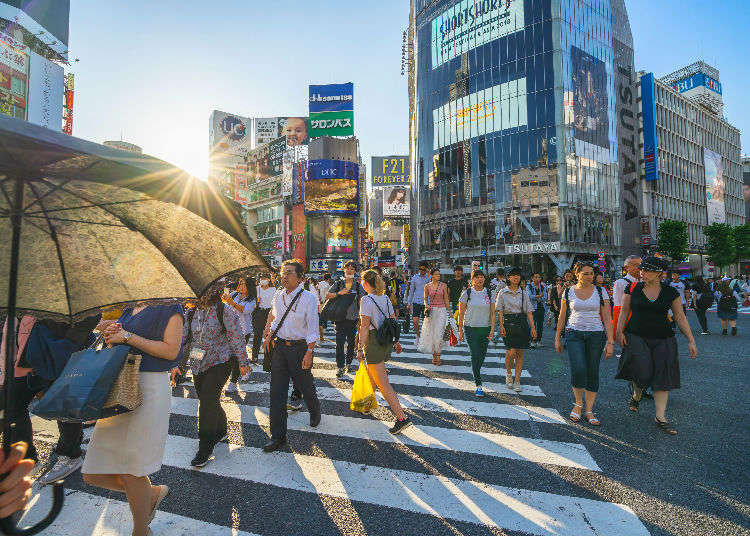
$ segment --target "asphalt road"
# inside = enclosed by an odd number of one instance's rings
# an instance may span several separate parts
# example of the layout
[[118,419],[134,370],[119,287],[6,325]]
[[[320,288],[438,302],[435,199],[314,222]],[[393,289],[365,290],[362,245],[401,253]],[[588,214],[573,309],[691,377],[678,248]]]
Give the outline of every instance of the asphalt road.
[[[256,451],[268,438],[266,377],[256,373],[241,395],[225,396],[231,422],[228,442],[217,447],[215,459],[202,472],[188,469],[197,443],[194,388],[175,388],[167,452],[163,468],[152,480],[173,487],[153,525],[155,535],[230,534],[241,536],[406,535],[592,534],[603,535],[734,535],[750,533],[748,461],[750,399],[745,383],[750,376],[750,315],[740,315],[738,336],[697,336],[699,359],[689,360],[684,337],[679,336],[682,386],[671,398],[667,415],[680,431],[677,437],[667,436],[653,425],[653,402],[644,400],[637,415],[627,409],[628,391],[624,382],[614,380],[616,358],[602,364],[597,413],[604,425],[599,428],[564,421],[572,406],[567,356],[554,353],[551,327],[545,330],[546,348],[526,352],[523,394],[505,393],[501,348],[495,348],[484,369],[487,396],[479,402],[464,384],[472,378],[459,351],[443,359],[454,368],[435,371],[425,356],[399,359],[404,364],[391,367],[390,375],[415,425],[406,439],[395,441],[384,430],[393,416],[381,406],[369,417],[349,412],[347,393],[352,384],[330,378],[333,366],[327,353],[315,366],[324,417],[320,429],[314,432],[306,426],[306,411],[290,417],[289,446],[281,453],[266,455]],[[64,536],[129,534],[130,521],[123,495],[90,488],[76,473],[67,480],[69,502],[58,524],[43,533]],[[55,423],[35,422],[43,470],[56,434]],[[710,330],[719,332],[716,314],[709,314]],[[692,311],[687,312],[692,325],[698,327]]]

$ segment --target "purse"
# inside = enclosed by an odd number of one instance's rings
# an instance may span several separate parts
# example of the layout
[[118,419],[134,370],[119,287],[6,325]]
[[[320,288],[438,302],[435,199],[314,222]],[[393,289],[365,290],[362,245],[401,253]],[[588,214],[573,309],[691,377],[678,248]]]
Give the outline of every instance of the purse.
[[142,405],[143,399],[142,392],[139,381],[139,372],[142,356],[129,353],[121,370],[114,383],[107,399],[103,406],[100,418],[105,418],[115,416],[125,412],[132,411]]
[[266,372],[271,372],[271,366],[272,356],[275,349],[275,345],[274,340],[278,332],[295,303],[304,290],[300,290],[292,300],[273,333],[271,334],[267,352],[264,352],[263,365],[263,370]]

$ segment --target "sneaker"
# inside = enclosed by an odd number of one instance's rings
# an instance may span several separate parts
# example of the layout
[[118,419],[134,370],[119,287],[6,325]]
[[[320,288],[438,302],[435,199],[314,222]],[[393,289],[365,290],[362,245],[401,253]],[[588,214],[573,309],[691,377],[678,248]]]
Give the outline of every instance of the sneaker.
[[238,385],[234,382],[229,381],[225,389],[225,393],[237,393],[239,389],[238,390]]
[[80,468],[83,464],[83,457],[72,458],[60,455],[52,468],[38,480],[41,485],[47,485],[62,480]]
[[514,382],[512,388],[515,392],[520,393],[522,392],[522,387],[520,383],[521,382]]
[[701,335],[710,335],[710,332],[708,331],[703,331],[702,330]]
[[484,395],[483,390],[481,386],[477,386],[475,392],[475,396],[479,397],[483,397]]
[[727,335],[727,329],[723,329],[722,331],[722,335]]
[[336,377],[337,379],[341,379],[345,375],[346,371],[345,367],[339,367],[337,370]]
[[289,398],[291,399],[287,402],[287,410],[290,411],[298,411],[302,409],[303,405],[303,404],[302,400],[294,399]]
[[536,348],[543,348],[546,346],[540,341],[536,343]]
[[513,380],[512,376],[506,376],[506,387],[509,389],[511,389],[513,385]]
[[394,425],[394,426],[389,429],[390,433],[395,435],[400,433],[406,428],[412,424],[409,418],[407,417],[401,420],[397,420]]
[[200,448],[198,452],[191,462],[191,466],[196,467],[203,467],[207,464],[211,457],[213,453],[213,449]]
[[737,328],[736,326],[731,328],[731,334],[732,336],[736,336],[737,334]]
[[537,348],[537,343],[534,341],[530,342],[530,345],[529,345],[531,349],[533,349]]

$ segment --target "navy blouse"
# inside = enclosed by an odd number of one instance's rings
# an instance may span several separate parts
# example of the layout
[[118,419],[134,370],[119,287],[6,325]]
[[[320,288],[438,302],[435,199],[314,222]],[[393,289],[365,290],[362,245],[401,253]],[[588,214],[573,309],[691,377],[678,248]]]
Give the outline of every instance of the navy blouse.
[[[183,316],[183,307],[179,304],[171,305],[156,305],[147,307],[134,316],[132,314],[132,308],[125,309],[119,321],[123,329],[146,339],[161,341],[163,340],[165,330],[171,317],[175,315]],[[132,347],[132,354],[143,355],[139,371],[148,372],[159,372],[168,371],[177,366],[181,361],[183,349],[181,345],[179,354],[175,360],[162,359],[144,353],[139,349]]]

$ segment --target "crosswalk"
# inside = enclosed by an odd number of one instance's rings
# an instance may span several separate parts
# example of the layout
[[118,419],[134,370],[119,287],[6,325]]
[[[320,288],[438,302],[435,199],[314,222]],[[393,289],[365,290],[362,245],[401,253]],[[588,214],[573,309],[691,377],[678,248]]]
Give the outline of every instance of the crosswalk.
[[[200,471],[188,465],[197,448],[197,397],[190,381],[173,389],[169,435],[162,470],[153,477],[154,482],[168,484],[175,491],[164,502],[151,525],[155,536],[173,536],[191,534],[244,536],[350,534],[490,534],[498,530],[545,536],[614,535],[648,535],[647,529],[629,507],[603,501],[548,475],[561,470],[598,476],[602,470],[584,445],[560,439],[569,425],[556,409],[545,407],[545,394],[525,370],[520,394],[505,388],[504,347],[491,345],[482,373],[486,398],[475,398],[468,348],[463,344],[445,351],[441,366],[432,365],[431,356],[416,353],[414,335],[403,335],[404,351],[388,363],[390,380],[415,425],[395,437],[388,432],[393,418],[381,396],[382,407],[365,416],[348,410],[353,374],[337,380],[334,344],[329,340],[317,351],[313,371],[323,413],[322,424],[312,429],[305,410],[289,414],[288,448],[269,454],[261,452],[269,433],[268,374],[255,370],[237,393],[226,393],[221,402],[230,423],[229,438],[216,447],[212,461]],[[67,506],[54,525],[42,534],[69,536],[130,534],[130,514],[123,495],[93,489],[76,477],[68,480]],[[55,425],[35,420],[38,440],[53,441]],[[45,509],[47,494],[35,495],[36,506],[27,516],[28,521]]]

